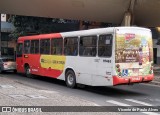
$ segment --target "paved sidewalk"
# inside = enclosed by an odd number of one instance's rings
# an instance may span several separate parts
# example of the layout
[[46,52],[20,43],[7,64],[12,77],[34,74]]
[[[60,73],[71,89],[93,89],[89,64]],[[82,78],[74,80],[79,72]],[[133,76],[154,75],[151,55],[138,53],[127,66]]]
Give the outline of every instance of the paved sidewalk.
[[153,69],[154,71],[154,80],[151,82],[149,83],[156,85],[160,85],[160,65],[154,65]]
[[[57,91],[47,90],[48,89],[44,90],[34,87],[31,87],[21,83],[7,78],[0,75],[0,106],[6,107],[15,106],[16,108],[16,106],[20,108],[20,111],[17,109],[12,108],[13,113],[8,114],[8,112],[2,114],[7,115],[29,115],[27,114],[36,115],[71,115],[83,115],[97,115],[100,113],[98,112],[56,112],[35,112],[22,113],[21,111],[23,107],[23,105],[25,109],[25,106],[33,106],[33,108],[37,106],[41,106],[38,108],[40,108],[43,106],[53,106],[54,109],[54,106],[60,107],[59,111],[61,108],[62,110],[61,106],[97,106],[95,103],[81,98],[74,96],[65,95]],[[119,113],[113,112],[101,112],[102,115],[120,115]],[[1,111],[0,114],[1,115],[2,115]],[[50,111],[50,109],[47,110]]]

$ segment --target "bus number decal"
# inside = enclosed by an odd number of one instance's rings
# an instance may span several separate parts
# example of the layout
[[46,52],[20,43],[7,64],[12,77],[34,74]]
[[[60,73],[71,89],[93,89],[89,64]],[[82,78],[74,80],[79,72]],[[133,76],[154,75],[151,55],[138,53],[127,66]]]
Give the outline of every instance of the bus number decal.
[[103,62],[111,63],[111,60],[103,60]]

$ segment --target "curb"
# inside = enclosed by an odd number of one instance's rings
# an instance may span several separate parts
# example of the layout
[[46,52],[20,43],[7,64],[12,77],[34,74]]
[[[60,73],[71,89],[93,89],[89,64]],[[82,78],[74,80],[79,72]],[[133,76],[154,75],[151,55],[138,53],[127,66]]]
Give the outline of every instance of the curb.
[[158,85],[160,86],[160,82],[156,81],[152,81],[150,82],[149,83],[149,84]]

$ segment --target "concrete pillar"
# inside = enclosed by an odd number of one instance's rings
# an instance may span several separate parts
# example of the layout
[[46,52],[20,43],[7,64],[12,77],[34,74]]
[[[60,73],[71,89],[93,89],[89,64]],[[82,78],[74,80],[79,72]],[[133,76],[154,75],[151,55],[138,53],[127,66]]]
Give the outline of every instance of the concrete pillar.
[[125,12],[122,23],[121,22],[121,26],[130,26],[134,24],[134,10],[136,2],[136,0],[130,0],[130,2],[128,10]]
[[131,26],[131,22],[132,18],[131,11],[130,13],[129,11],[125,13],[124,16],[123,20],[121,24],[121,26]]
[[1,55],[1,12],[0,14],[0,57]]

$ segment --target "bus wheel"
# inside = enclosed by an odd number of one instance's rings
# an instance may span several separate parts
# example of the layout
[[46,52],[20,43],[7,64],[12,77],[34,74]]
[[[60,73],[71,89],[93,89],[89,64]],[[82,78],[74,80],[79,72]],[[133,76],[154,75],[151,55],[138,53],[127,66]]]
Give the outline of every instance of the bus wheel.
[[14,73],[17,73],[17,70],[13,70]]
[[2,69],[0,67],[0,74],[3,73]]
[[27,77],[31,78],[32,76],[31,71],[29,66],[26,66],[25,69],[25,73],[26,77]]
[[75,88],[76,86],[76,80],[75,73],[71,70],[67,71],[67,72],[65,76],[65,80],[67,87],[71,88]]

